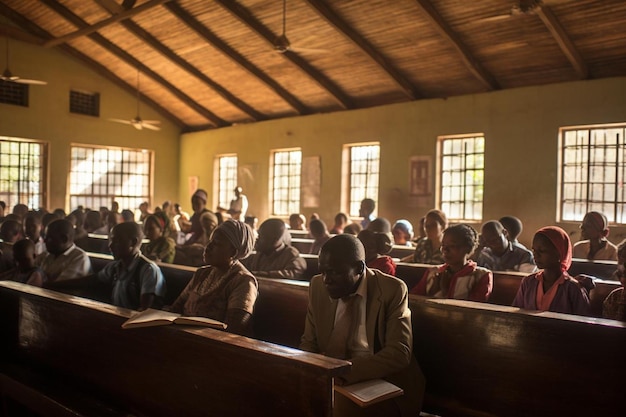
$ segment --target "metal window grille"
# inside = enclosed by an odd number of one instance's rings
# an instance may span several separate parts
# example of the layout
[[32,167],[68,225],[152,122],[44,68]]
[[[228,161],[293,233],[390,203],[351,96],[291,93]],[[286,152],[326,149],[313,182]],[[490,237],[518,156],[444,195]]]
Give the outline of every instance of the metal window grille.
[[89,93],[72,90],[70,92],[70,112],[80,114],[92,116],[99,116],[99,111],[100,93]]
[[70,207],[73,209],[80,205],[89,208],[96,209],[103,206],[109,207],[114,198],[119,204],[120,208],[135,209],[144,201],[150,201],[151,180],[153,152],[145,150],[120,148],[104,148],[85,146],[71,146],[70,196]]
[[484,190],[484,136],[472,136],[469,137],[442,138],[440,142],[440,161],[441,209],[450,219],[458,221],[473,221],[482,219],[482,214]]
[[359,216],[359,210],[361,201],[367,197],[377,202],[378,198],[379,171],[380,153],[380,145],[367,145],[365,146],[354,146],[350,147],[350,194],[349,211],[351,216]]
[[0,80],[0,103],[23,106],[28,108],[29,102],[29,86],[26,84],[21,84],[13,82],[9,82]]
[[46,205],[45,198],[47,165],[47,144],[44,143],[0,136],[0,200],[4,201],[8,208],[20,203],[25,204],[33,210]]
[[560,221],[581,221],[586,213],[590,211],[599,211],[605,214],[610,222],[622,224],[626,223],[624,180],[626,168],[626,145],[625,141],[626,125],[613,125],[609,127],[602,127],[567,129],[561,129],[561,151],[560,214]]
[[234,190],[237,185],[237,167],[238,161],[237,156],[221,156],[219,159],[219,200],[218,205],[227,209],[230,205],[230,202],[234,195]]
[[287,151],[277,151],[273,153],[273,161],[272,214],[278,216],[287,216],[293,213],[299,213],[300,209],[300,194],[301,172],[302,155],[300,150],[291,150]]

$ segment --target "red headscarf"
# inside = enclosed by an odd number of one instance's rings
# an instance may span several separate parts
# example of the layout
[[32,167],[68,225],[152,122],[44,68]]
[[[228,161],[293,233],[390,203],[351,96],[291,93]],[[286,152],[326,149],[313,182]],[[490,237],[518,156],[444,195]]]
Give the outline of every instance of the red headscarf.
[[572,249],[569,236],[564,230],[556,226],[547,226],[538,230],[535,235],[542,235],[549,239],[556,249],[559,254],[561,271],[564,272],[568,270],[572,261]]

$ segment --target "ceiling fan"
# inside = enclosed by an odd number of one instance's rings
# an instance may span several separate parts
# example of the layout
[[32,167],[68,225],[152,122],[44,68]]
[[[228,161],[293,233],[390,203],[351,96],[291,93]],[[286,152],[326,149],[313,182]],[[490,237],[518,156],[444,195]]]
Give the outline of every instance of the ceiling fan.
[[6,67],[0,76],[0,80],[7,82],[10,82],[22,84],[37,85],[45,85],[48,83],[45,81],[30,79],[25,79],[15,75],[10,71],[9,66],[9,41],[6,37]]
[[158,120],[143,120],[140,116],[140,75],[138,70],[137,75],[137,86],[136,90],[137,100],[137,115],[133,119],[127,120],[123,119],[111,118],[108,120],[115,122],[130,125],[134,127],[135,129],[140,130],[144,128],[157,131],[160,130],[159,124],[162,123]]
[[286,35],[286,0],[283,0],[282,27],[282,34],[275,38],[273,43],[275,51],[282,54],[288,51],[297,52],[327,53],[329,52],[328,50],[318,49],[303,48],[299,47],[294,47],[288,39]]
[[515,0],[508,13],[491,16],[476,20],[472,23],[486,23],[507,20],[513,17],[533,15],[539,9],[543,6],[551,6],[569,2],[570,0]]

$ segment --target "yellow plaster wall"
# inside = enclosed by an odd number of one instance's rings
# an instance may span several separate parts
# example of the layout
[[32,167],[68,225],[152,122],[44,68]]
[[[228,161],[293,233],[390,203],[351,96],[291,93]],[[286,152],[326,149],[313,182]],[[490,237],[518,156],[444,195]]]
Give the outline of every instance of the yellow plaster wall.
[[[426,211],[435,206],[435,195],[425,201],[412,201],[408,195],[409,156],[426,155],[435,158],[437,136],[484,132],[486,143],[485,193],[483,215],[483,221],[507,215],[516,215],[524,221],[525,229],[520,240],[529,244],[534,231],[544,225],[555,224],[557,214],[557,185],[558,129],[565,126],[622,122],[626,122],[626,77],[515,89],[443,99],[421,100],[409,103],[345,112],[298,117],[186,134],[181,136],[179,198],[185,207],[189,207],[188,177],[197,175],[200,187],[206,189],[210,196],[215,192],[213,162],[216,154],[237,153],[240,167],[245,167],[251,176],[240,180],[250,203],[250,213],[264,219],[269,216],[269,163],[271,149],[301,147],[304,157],[317,155],[321,157],[322,171],[322,189],[320,207],[301,211],[308,216],[316,211],[328,225],[341,208],[341,151],[343,145],[355,142],[379,141],[381,145],[380,190],[377,214],[391,219],[406,218],[415,224]],[[610,234],[613,241],[621,240],[625,228],[618,228]],[[577,240],[577,224],[560,224],[573,234],[573,239]],[[435,173],[434,163],[431,174]]]
[[[178,196],[179,152],[180,129],[161,114],[145,105],[141,107],[142,118],[161,120],[162,130],[158,132],[145,130],[139,131],[127,125],[110,122],[108,118],[130,119],[136,115],[136,98],[74,59],[56,51],[12,40],[10,46],[11,72],[25,78],[48,80],[47,86],[30,86],[29,107],[0,104],[0,136],[6,136],[45,141],[49,142],[49,165],[48,208],[62,207],[67,210],[75,208],[66,206],[67,178],[70,167],[70,143],[78,143],[146,149],[155,151],[154,180],[152,206],[160,205],[165,199],[174,199]],[[69,113],[69,96],[70,88],[100,93],[100,118]]]

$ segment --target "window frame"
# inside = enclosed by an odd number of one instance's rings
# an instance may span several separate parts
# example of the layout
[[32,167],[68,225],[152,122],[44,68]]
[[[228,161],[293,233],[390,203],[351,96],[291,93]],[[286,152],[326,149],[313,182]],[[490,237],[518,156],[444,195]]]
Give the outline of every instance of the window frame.
[[[214,167],[214,188],[215,192],[214,199],[214,206],[216,206],[228,209],[234,192],[233,191],[238,184],[238,155],[234,152],[229,154],[224,154],[216,155]],[[224,179],[224,186],[222,179],[222,170],[221,161],[226,158],[235,158],[234,172],[235,176],[234,182],[228,179]],[[232,166],[224,168],[227,170],[233,171]],[[231,183],[233,186],[226,186],[226,183]],[[222,195],[223,193],[224,200],[222,200]]]
[[[437,182],[436,186],[437,194],[437,206],[447,215],[448,219],[454,222],[479,223],[483,221],[484,212],[485,171],[486,169],[485,154],[486,139],[483,132],[452,135],[442,135],[437,137],[437,173],[436,178]],[[473,217],[467,217],[467,211],[468,199],[464,197],[462,201],[456,201],[462,205],[463,216],[455,216],[453,211],[444,205],[455,203],[451,198],[448,203],[444,199],[444,186],[444,178],[446,171],[444,171],[444,158],[447,156],[453,156],[458,154],[463,160],[463,166],[459,171],[465,173],[462,176],[462,184],[456,187],[463,187],[463,196],[467,191],[467,184],[465,181],[467,171],[482,171],[482,184],[475,183],[471,186],[482,185],[482,198],[480,201],[480,212],[478,217],[475,212]],[[444,154],[444,142],[448,140],[458,140],[460,139],[482,139],[483,143],[482,160],[482,169],[467,169],[464,163],[468,155],[475,155],[479,154],[478,152],[455,154]],[[474,200],[473,207],[476,204],[476,200]]]
[[[626,192],[624,188],[626,176],[626,123],[608,123],[600,124],[569,126],[559,128],[558,139],[558,160],[556,221],[564,223],[577,223],[581,222],[585,214],[590,211],[599,211],[606,215],[611,224],[626,225]],[[577,143],[580,138],[578,134],[583,132],[587,133],[586,143],[573,145],[570,148],[582,147],[587,149],[583,152],[588,160],[579,164],[584,172],[576,172],[576,178],[580,174],[587,178],[583,181],[565,182],[567,166],[575,167],[576,162],[569,164],[566,160],[566,136],[567,132],[575,132]],[[602,149],[606,152],[613,145],[602,144],[592,145],[593,139],[592,135],[594,131],[608,131],[611,130],[621,130],[621,138],[615,145],[615,160],[609,164],[603,159],[599,162],[593,158],[595,150]],[[585,195],[582,199],[573,199],[572,204],[584,204],[578,211],[575,206],[572,217],[568,218],[565,214],[565,205],[572,200],[566,195],[565,188],[568,184],[573,185],[575,190],[580,183]],[[606,167],[615,167],[615,181],[606,182],[606,177],[603,177],[604,182],[594,182],[592,177],[596,172],[592,172],[594,167],[603,168],[606,175]],[[612,198],[597,201],[593,198],[592,185],[603,185],[614,187]],[[621,200],[617,199],[621,194]],[[607,206],[611,208],[607,211]],[[620,180],[622,184],[620,189]]]
[[[17,199],[15,202],[10,198],[11,194],[9,191],[2,191],[0,188],[0,200],[5,201],[7,207],[5,214],[10,213],[10,208],[19,203],[26,204],[31,209],[37,209],[40,207],[48,207],[49,203],[48,198],[49,174],[49,142],[40,140],[12,137],[0,135],[0,142],[16,143],[20,145],[26,144],[27,145],[37,145],[41,146],[38,157],[40,164],[38,168],[40,180],[39,181],[39,193],[20,193],[18,188]],[[29,203],[29,196],[38,195],[39,204]],[[21,151],[18,155],[19,165],[18,170],[21,166],[22,155]],[[19,184],[25,181],[19,178],[13,182],[17,182]],[[1,163],[2,167],[6,168],[7,164]],[[3,158],[0,155],[0,160]]]
[[[370,198],[374,200],[376,204],[375,214],[378,210],[378,204],[380,188],[380,165],[382,148],[379,141],[370,141],[368,142],[362,142],[346,144],[343,147],[343,166],[342,173],[343,189],[341,206],[343,211],[347,213],[351,217],[359,217],[359,212],[360,202],[365,198]],[[373,147],[378,147],[377,165],[377,169],[375,173],[367,170],[365,171],[366,179],[365,191],[357,196],[353,198],[353,191],[363,188],[353,185],[353,165],[355,161],[352,158],[354,148]],[[370,176],[375,174],[378,177],[375,185],[375,195],[369,195],[367,189],[372,187],[368,185]],[[352,211],[353,206],[356,211]]]
[[[70,143],[69,156],[69,165],[67,179],[66,205],[73,211],[78,205],[82,205],[86,208],[97,210],[103,204],[98,204],[97,207],[78,202],[75,204],[72,203],[72,197],[87,197],[95,199],[106,199],[105,206],[109,207],[114,199],[118,201],[121,209],[125,209],[136,210],[141,202],[146,201],[151,205],[153,200],[154,179],[155,151],[150,149],[100,145],[80,143]],[[147,191],[148,195],[137,195],[118,193],[114,194],[104,193],[93,193],[78,194],[72,193],[72,188],[73,184],[72,179],[75,148],[80,148],[91,149],[94,151],[107,151],[134,152],[143,154],[148,153],[148,172],[142,175],[148,178]],[[119,175],[122,180],[117,187],[124,187],[123,181],[124,175],[131,175],[136,174],[135,170],[136,168],[132,160],[121,160],[120,163],[125,170],[102,173],[102,176]],[[139,203],[133,205],[124,203],[125,200],[135,200]],[[109,188],[108,178],[106,183],[98,186]],[[90,186],[93,191],[94,182],[90,182]],[[102,160],[111,163],[110,159]],[[90,175],[94,176],[94,171],[92,170]]]
[[[298,147],[294,148],[287,148],[271,150],[270,157],[270,185],[269,190],[270,212],[271,216],[280,217],[287,217],[291,214],[300,212],[301,203],[302,181],[302,149]],[[294,192],[297,192],[298,197],[297,204],[292,204],[292,200],[288,196],[287,204],[287,208],[286,212],[281,212],[276,210],[278,201],[285,201],[276,199],[277,187],[276,188],[277,170],[276,155],[283,153],[292,153],[295,152],[299,152],[300,156],[300,162],[295,164],[301,166],[297,175],[297,185],[292,185],[292,181],[288,180],[287,189],[287,194],[290,195]],[[288,172],[287,178],[295,177],[296,176]],[[292,164],[288,163],[283,165],[289,166]]]

